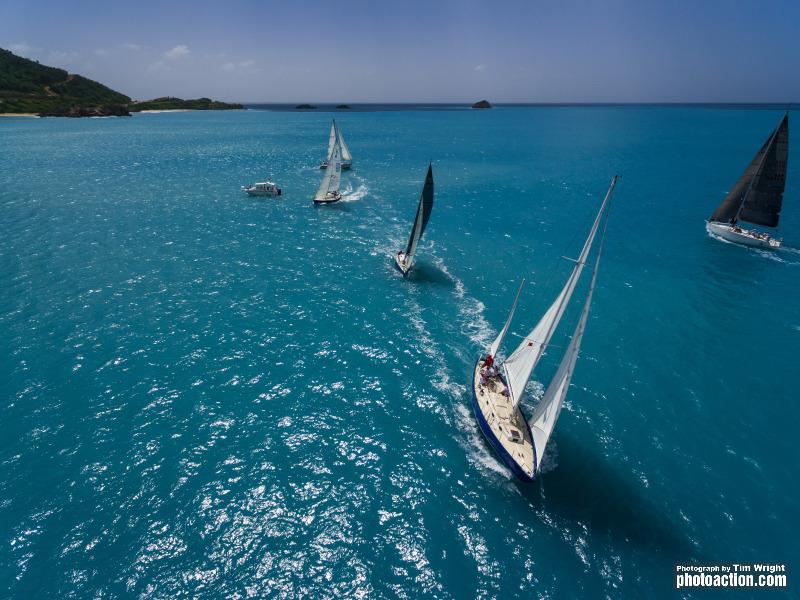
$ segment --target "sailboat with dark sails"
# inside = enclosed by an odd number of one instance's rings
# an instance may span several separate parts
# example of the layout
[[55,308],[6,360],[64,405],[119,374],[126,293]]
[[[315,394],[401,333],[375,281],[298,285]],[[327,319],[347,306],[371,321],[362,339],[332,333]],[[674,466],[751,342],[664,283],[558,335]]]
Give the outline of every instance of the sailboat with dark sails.
[[780,247],[782,241],[756,229],[745,229],[739,224],[743,222],[773,228],[778,227],[784,192],[788,159],[789,127],[788,113],[786,113],[779,124],[760,149],[735,185],[707,222],[706,229],[711,234],[728,241],[749,246],[772,249]]
[[515,312],[524,280],[520,286],[505,324],[485,355],[478,358],[473,372],[472,389],[472,408],[479,426],[491,446],[518,479],[529,483],[538,475],[546,446],[554,428],[567,394],[576,363],[590,308],[604,242],[606,224],[602,228],[600,247],[595,258],[591,281],[577,326],[557,370],[528,422],[519,407],[527,384],[537,364],[544,354],[574,292],[604,218],[607,225],[608,206],[617,181],[616,175],[612,181],[579,256],[562,290],[531,332],[524,337],[514,352],[498,365],[494,360],[508,331]]
[[430,218],[433,206],[434,192],[434,188],[432,170],[430,163],[418,205],[414,222],[406,248],[395,255],[396,265],[405,277],[413,265],[413,260],[417,246]]

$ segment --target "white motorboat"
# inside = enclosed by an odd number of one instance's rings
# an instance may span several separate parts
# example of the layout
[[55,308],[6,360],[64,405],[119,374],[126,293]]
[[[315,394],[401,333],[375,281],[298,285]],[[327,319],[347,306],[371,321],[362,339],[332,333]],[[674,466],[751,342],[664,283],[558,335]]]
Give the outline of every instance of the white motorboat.
[[279,196],[282,194],[282,190],[273,182],[268,181],[264,182],[259,182],[246,186],[242,186],[242,190],[251,196]]

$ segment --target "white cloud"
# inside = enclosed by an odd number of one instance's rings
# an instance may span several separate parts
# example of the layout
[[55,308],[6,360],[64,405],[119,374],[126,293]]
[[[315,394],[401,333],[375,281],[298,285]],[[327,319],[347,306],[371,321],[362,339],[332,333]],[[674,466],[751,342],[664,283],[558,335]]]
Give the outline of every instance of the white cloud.
[[474,71],[485,71],[487,68],[487,66],[483,64],[479,64],[474,67]]
[[176,60],[187,57],[190,53],[188,46],[180,44],[176,46],[164,53],[164,57],[170,60]]
[[127,49],[133,51],[137,51],[141,50],[141,46],[139,44],[131,43],[126,43],[122,45]]
[[236,65],[235,64],[231,62],[224,63],[226,64],[221,65],[220,69],[224,71],[232,71],[236,69]]
[[95,55],[102,57],[108,56],[109,52],[108,50],[102,48],[98,48],[93,51]]
[[33,47],[28,44],[24,42],[9,44],[8,49],[15,54],[20,55],[30,55],[30,53],[39,51],[41,49]]
[[248,68],[254,66],[255,62],[254,60],[250,59],[242,61],[238,65],[243,68]]

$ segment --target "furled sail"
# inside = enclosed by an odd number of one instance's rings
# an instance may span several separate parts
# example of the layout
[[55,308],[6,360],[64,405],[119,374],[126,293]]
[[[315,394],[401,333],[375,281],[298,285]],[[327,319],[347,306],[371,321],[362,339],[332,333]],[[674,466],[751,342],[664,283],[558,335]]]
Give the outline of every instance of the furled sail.
[[562,316],[580,277],[600,223],[616,184],[618,176],[614,176],[578,259],[563,289],[538,323],[512,354],[505,360],[503,365],[513,405],[515,409],[522,397],[526,385],[534,368],[543,354]]
[[753,159],[743,174],[711,217],[710,221],[735,223],[740,220],[747,222],[770,227],[777,227],[783,199],[788,159],[788,145],[789,137],[787,113]]
[[415,219],[407,246],[405,252],[406,262],[409,263],[413,257],[418,243],[429,221],[432,210],[434,193],[432,168],[430,164],[421,194]]
[[[570,343],[554,376],[531,417],[530,424],[535,451],[534,455],[540,462],[544,454],[546,445],[558,419],[563,403],[567,393],[580,349],[582,339],[589,313],[605,236],[605,228],[600,241],[589,288],[582,312]],[[538,470],[538,464],[533,467]]]
[[488,354],[495,357],[509,328],[513,318],[521,292],[525,282],[523,277],[519,287],[510,311],[503,327],[497,337],[491,345],[489,349]]
[[318,190],[314,199],[317,201],[322,201],[328,199],[328,194],[332,192],[337,192],[339,188],[341,173],[341,152],[338,143],[335,143],[328,165]]

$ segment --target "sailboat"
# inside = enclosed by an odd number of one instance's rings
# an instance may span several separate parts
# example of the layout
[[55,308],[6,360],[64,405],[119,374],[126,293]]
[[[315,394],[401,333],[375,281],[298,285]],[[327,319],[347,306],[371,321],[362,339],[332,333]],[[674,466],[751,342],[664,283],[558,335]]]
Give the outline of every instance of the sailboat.
[[413,258],[419,241],[426,227],[431,215],[433,205],[434,193],[432,167],[429,163],[429,167],[420,198],[410,236],[406,248],[395,255],[396,264],[405,277],[413,265]]
[[341,153],[339,144],[336,141],[331,155],[329,168],[327,168],[314,199],[314,204],[326,204],[336,202],[341,199],[341,195],[339,191],[339,187],[341,176]]
[[513,353],[498,366],[494,361],[513,319],[524,281],[520,285],[505,324],[485,355],[479,358],[474,368],[472,404],[474,413],[483,433],[495,451],[519,480],[531,482],[538,474],[546,446],[557,420],[571,380],[589,312],[605,235],[604,226],[588,292],[576,329],[558,368],[529,422],[522,413],[520,405],[527,384],[535,367],[547,348],[551,338],[563,315],[578,282],[613,193],[618,177],[614,176],[575,265],[564,287],[535,327],[522,341]]
[[336,123],[335,119],[333,119],[329,136],[329,141],[326,159],[321,163],[320,168],[325,169],[329,164],[335,143],[338,141],[341,149],[341,169],[350,169],[352,162],[352,156],[346,143]]
[[785,185],[788,157],[789,130],[788,112],[755,156],[733,188],[728,194],[707,222],[706,227],[708,232],[725,240],[749,246],[765,248],[777,248],[781,246],[782,241],[771,237],[768,233],[752,229],[744,229],[738,223],[743,222],[774,228],[778,227]]

